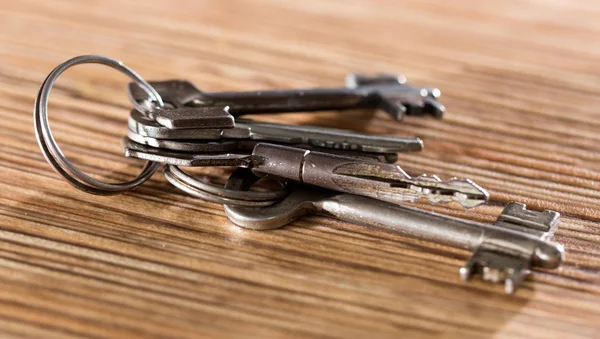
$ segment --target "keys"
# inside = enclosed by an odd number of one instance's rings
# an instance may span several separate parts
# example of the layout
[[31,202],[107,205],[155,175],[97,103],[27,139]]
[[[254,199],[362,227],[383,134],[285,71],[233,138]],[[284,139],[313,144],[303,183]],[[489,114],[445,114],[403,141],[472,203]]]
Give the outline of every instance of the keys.
[[[135,122],[130,123],[128,137],[136,142],[151,146],[177,151],[210,152],[217,152],[221,149],[210,150],[206,144],[216,145],[212,140],[224,140],[223,143],[236,144],[232,140],[245,141],[262,141],[289,144],[303,144],[308,146],[361,152],[382,153],[392,153],[421,151],[423,147],[422,141],[418,138],[411,138],[361,133],[338,129],[309,126],[286,125],[245,120],[241,120],[234,128],[218,130],[188,129],[174,130],[156,126],[157,122],[148,122],[143,126]],[[132,112],[132,119],[148,119],[138,112]],[[199,140],[193,142],[198,136]],[[246,145],[253,144],[247,142]]]
[[[377,154],[389,160],[386,154],[422,150],[422,141],[417,138],[404,138],[356,133],[342,130],[309,126],[290,126],[239,119],[232,126],[226,115],[219,115],[218,107],[223,108],[223,112],[238,115],[257,113],[303,111],[350,108],[381,107],[398,112],[418,115],[428,113],[440,115],[444,108],[437,101],[439,90],[410,87],[396,76],[383,75],[378,77],[350,76],[344,89],[335,89],[202,93],[188,82],[174,81],[151,83],[173,108],[156,110],[150,117],[133,110],[129,122],[129,140],[123,140],[127,156],[179,166],[233,166],[253,168],[254,173],[274,176],[345,192],[371,196],[381,200],[398,202],[425,199],[433,203],[457,202],[468,208],[486,202],[488,198],[487,192],[468,179],[452,179],[444,182],[435,176],[410,177],[400,167],[354,157],[346,157],[335,154],[339,150]],[[136,86],[130,85],[130,96],[137,102],[143,102],[146,93],[137,93]],[[327,149],[329,153],[314,152],[306,147]],[[302,147],[284,147],[273,143],[282,143]],[[210,117],[199,114],[206,109],[210,111]],[[257,143],[264,140],[270,143]]]
[[233,153],[192,153],[167,151],[138,144],[126,138],[122,140],[126,156],[178,166],[234,166],[251,168],[255,173],[272,176],[344,192],[368,196],[381,200],[395,202],[413,201],[425,199],[432,203],[442,203],[457,202],[467,209],[486,202],[490,196],[485,190],[470,180],[454,178],[443,182],[436,176],[421,176],[413,178],[404,172],[399,166],[380,162],[298,148],[265,143],[258,143],[252,150],[251,155],[243,152]]
[[120,140],[126,157],[136,158],[159,163],[163,163],[178,166],[225,166],[248,167],[252,166],[253,160],[251,156],[248,152],[225,152],[203,153],[181,152],[171,151],[158,148],[152,147],[137,143],[126,137]]
[[[291,188],[291,193],[279,203],[266,207],[250,207],[225,205],[225,211],[229,219],[237,225],[252,229],[265,230],[281,227],[306,214],[322,214],[348,222],[399,233],[423,240],[468,250],[472,252],[472,256],[460,270],[460,277],[464,280],[468,280],[474,275],[481,275],[483,280],[498,283],[504,283],[506,293],[513,293],[532,267],[538,267],[550,269],[558,267],[562,263],[564,248],[560,245],[549,241],[556,229],[559,216],[558,212],[548,211],[539,212],[527,210],[524,204],[511,203],[503,210],[495,224],[491,225],[447,216],[414,208],[380,201],[368,197],[332,191],[305,185],[296,185]],[[227,189],[247,189],[249,185],[244,182],[246,176],[233,175],[226,185]]]
[[[218,121],[217,123],[209,128],[172,129],[164,126],[154,120],[154,116],[150,117],[147,116],[137,110],[132,110],[128,119],[128,124],[129,130],[141,136],[156,139],[197,139],[208,140],[221,139],[227,134],[241,138],[246,138],[250,136],[250,130],[242,128],[235,128],[235,125],[224,124]],[[224,125],[226,127],[218,127]]]
[[238,126],[250,128],[251,133],[249,139],[256,140],[289,144],[303,144],[316,147],[325,148],[364,152],[381,153],[392,153],[422,151],[423,147],[423,142],[418,138],[411,138],[361,133],[354,132],[346,130],[313,126],[284,125],[271,123],[259,122],[238,119]]
[[[446,109],[439,102],[440,90],[433,88],[408,86],[405,82],[405,77],[387,74],[369,76],[350,74],[346,79],[346,86],[341,88],[327,88],[233,92],[202,92],[186,81],[178,80],[155,82],[149,82],[158,92],[166,103],[173,107],[156,111],[153,115],[154,120],[159,124],[171,129],[210,128],[231,128],[232,118],[247,114],[299,112],[352,109],[382,109],[395,119],[400,120],[406,115],[432,115],[440,118]],[[132,82],[128,88],[130,98],[136,102],[144,102],[148,95]]]

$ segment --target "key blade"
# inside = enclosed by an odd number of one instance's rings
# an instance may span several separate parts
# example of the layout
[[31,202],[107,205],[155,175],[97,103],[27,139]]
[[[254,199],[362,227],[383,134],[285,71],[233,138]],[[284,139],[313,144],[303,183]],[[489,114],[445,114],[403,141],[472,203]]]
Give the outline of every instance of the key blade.
[[316,126],[300,125],[287,125],[255,121],[246,119],[238,119],[236,122],[238,127],[251,129],[251,139],[272,142],[278,142],[302,144],[323,148],[362,152],[381,153],[392,153],[422,151],[423,147],[423,143],[421,139],[414,137],[400,137],[389,135],[385,135],[362,133],[339,129]]
[[133,141],[127,137],[122,137],[121,142],[126,157],[135,158],[154,162],[158,162],[178,166],[225,166],[252,167],[254,160],[251,155],[244,153],[225,152],[221,153],[200,153],[168,151],[140,144]]
[[229,114],[226,107],[205,107],[201,108],[187,107],[181,108],[172,108],[161,109],[153,112],[154,118],[159,124],[170,129],[223,129],[234,128],[235,124],[233,116]]
[[383,200],[395,202],[400,201],[408,201],[412,202],[423,199],[435,204],[456,202],[468,209],[486,203],[490,197],[487,191],[469,179],[454,178],[444,181],[434,175],[423,175],[416,177],[411,177],[398,166],[388,164],[360,162],[353,162],[338,166],[333,172],[334,176],[333,181],[346,191],[351,190],[359,194],[374,197]]

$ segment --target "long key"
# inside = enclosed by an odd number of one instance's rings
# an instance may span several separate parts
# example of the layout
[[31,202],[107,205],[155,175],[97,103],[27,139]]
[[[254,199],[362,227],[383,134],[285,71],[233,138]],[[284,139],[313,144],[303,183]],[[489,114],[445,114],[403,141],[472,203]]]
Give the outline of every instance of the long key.
[[[384,202],[367,197],[336,192],[303,185],[297,185],[291,188],[291,193],[279,203],[266,207],[249,207],[228,205],[224,206],[228,218],[237,225],[250,229],[265,230],[282,227],[304,214],[320,214],[336,218],[343,221],[394,232],[420,239],[472,251],[472,256],[460,270],[460,277],[466,281],[474,275],[481,275],[483,280],[498,283],[505,283],[505,293],[513,293],[519,284],[529,273],[530,267],[555,268],[562,264],[564,248],[560,245],[549,241],[557,227],[559,213],[552,211],[539,212],[527,210],[525,204],[509,203],[493,225],[455,218],[436,213]],[[246,185],[233,175],[226,185],[227,189],[244,189]]]
[[[401,76],[385,74],[374,77],[351,74],[346,77],[346,87],[338,88],[323,88],[288,90],[267,90],[236,92],[202,92],[188,82],[180,80],[153,82],[149,82],[159,93],[163,100],[174,107],[157,111],[153,116],[161,125],[174,129],[199,128],[229,128],[232,123],[231,116],[261,113],[277,113],[370,108],[383,110],[395,119],[400,120],[406,115],[423,115],[428,114],[440,118],[446,109],[438,100],[440,92],[437,88],[415,87],[405,84],[405,78]],[[144,102],[146,95],[137,85],[132,83],[129,87],[129,96],[137,102]]]

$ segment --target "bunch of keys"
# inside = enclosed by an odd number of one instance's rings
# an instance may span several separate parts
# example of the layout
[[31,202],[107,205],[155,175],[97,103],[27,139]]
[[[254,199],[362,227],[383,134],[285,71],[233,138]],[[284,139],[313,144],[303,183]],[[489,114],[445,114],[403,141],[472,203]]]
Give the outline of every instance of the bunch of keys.
[[[239,226],[255,229],[270,229],[282,226],[307,213],[317,213],[368,226],[396,232],[473,251],[473,255],[460,272],[463,280],[480,273],[484,280],[504,283],[506,292],[511,294],[532,267],[556,268],[562,263],[563,246],[549,241],[557,227],[558,213],[550,211],[538,212],[528,210],[524,205],[513,203],[506,207],[494,225],[482,224],[407,207],[400,203],[425,200],[431,203],[457,203],[468,209],[487,202],[489,197],[486,191],[469,179],[442,180],[434,175],[409,176],[397,163],[397,153],[420,151],[424,143],[418,138],[359,133],[344,130],[312,126],[296,126],[255,121],[242,116],[264,113],[280,113],[367,108],[383,110],[398,121],[407,115],[442,117],[445,107],[438,102],[440,91],[434,88],[409,86],[403,77],[387,74],[372,76],[348,75],[345,87],[241,92],[202,92],[188,82],[179,80],[148,83],[121,63],[104,57],[85,56],[70,60],[53,71],[43,84],[36,102],[36,132],[42,150],[51,164],[76,187],[98,194],[113,194],[139,185],[164,163],[164,176],[170,183],[188,193],[203,199],[224,204],[227,216]],[[137,179],[124,184],[105,184],[86,176],[66,160],[51,136],[47,122],[47,97],[53,82],[66,68],[84,62],[102,63],[118,69],[131,76],[134,81],[128,87],[129,97],[135,106],[128,119],[129,130],[122,143],[126,156],[146,160],[148,164]],[[238,168],[223,188],[210,185],[194,178],[182,170],[181,166],[233,166]],[[282,189],[268,192],[250,191],[250,187],[262,177],[276,178]]]
[[[424,198],[433,203],[457,202],[466,207],[473,207],[487,201],[488,195],[484,190],[468,179],[452,179],[444,182],[434,175],[409,176],[400,166],[389,164],[396,161],[398,152],[420,151],[424,145],[420,139],[359,133],[323,127],[282,125],[235,118],[247,114],[256,114],[260,108],[270,113],[314,111],[335,108],[339,110],[369,107],[394,107],[387,112],[399,120],[404,114],[415,115],[432,114],[440,117],[444,108],[437,100],[438,90],[412,87],[405,84],[402,77],[389,75],[370,77],[351,75],[346,79],[347,87],[336,89],[203,93],[186,81],[149,82],[163,99],[166,106],[147,115],[134,109],[129,118],[129,132],[123,143],[126,156],[177,166],[233,166],[249,168],[255,173],[354,194],[369,196],[382,200],[395,202],[414,201]],[[129,97],[140,105],[150,106],[146,94],[133,82],[129,87]]]

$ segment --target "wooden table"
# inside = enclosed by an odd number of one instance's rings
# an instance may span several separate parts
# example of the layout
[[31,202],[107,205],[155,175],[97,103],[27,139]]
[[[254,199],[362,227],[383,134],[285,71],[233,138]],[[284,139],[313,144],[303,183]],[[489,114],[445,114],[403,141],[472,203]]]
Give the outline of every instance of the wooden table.
[[[599,1],[315,1],[106,1],[4,1],[0,7],[0,141],[0,337],[55,337],[298,338],[302,337],[345,338],[481,337],[552,338],[600,337],[600,5]],[[469,253],[320,217],[306,217],[280,230],[261,232],[240,229],[227,220],[220,205],[200,201],[174,189],[158,174],[134,192],[108,197],[89,195],[73,188],[49,167],[34,139],[31,110],[38,87],[52,67],[73,56],[96,53],[121,59],[147,79],[186,78],[208,91],[341,85],[346,72],[402,72],[411,83],[438,86],[448,109],[444,119],[410,117],[398,124],[382,113],[356,112],[271,116],[267,118],[291,122],[332,126],[362,131],[423,137],[427,149],[418,154],[401,154],[399,164],[411,174],[470,177],[491,192],[491,204],[467,211],[455,206],[418,206],[456,216],[492,223],[507,201],[520,201],[535,209],[553,209],[563,214],[555,240],[566,246],[566,262],[559,270],[535,271],[514,296],[505,295],[501,286],[459,280],[458,271]],[[141,163],[123,158],[118,139],[125,133],[129,104],[123,89],[128,79],[105,67],[83,65],[66,73],[51,95],[50,114],[53,131],[66,155],[94,177],[116,181],[134,177]]]

